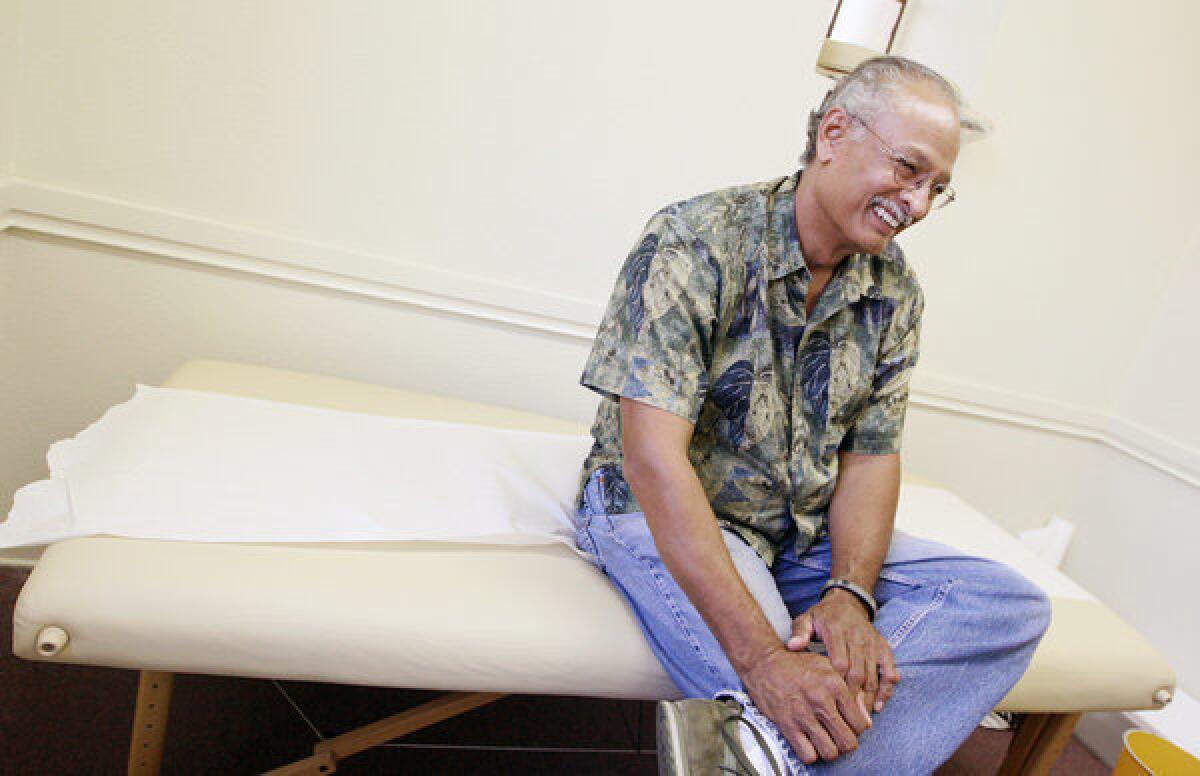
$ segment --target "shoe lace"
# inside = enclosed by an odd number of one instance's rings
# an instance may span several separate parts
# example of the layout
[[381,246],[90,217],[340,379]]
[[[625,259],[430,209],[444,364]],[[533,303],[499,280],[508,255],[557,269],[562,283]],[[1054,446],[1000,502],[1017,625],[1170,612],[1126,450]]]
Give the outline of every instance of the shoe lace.
[[784,773],[761,731],[741,714],[740,710],[728,714],[723,717],[719,729],[720,734],[725,744],[733,754],[737,764],[736,768],[722,764],[718,766],[719,770],[737,776],[762,776],[751,762],[742,745],[737,727],[739,723],[749,729],[759,745],[772,769],[774,776],[784,776]]

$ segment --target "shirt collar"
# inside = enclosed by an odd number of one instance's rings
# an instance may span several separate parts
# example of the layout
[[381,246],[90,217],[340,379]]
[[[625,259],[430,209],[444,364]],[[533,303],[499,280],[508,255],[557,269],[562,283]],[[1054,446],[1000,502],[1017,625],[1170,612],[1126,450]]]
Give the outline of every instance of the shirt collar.
[[775,280],[798,270],[803,270],[806,275],[808,270],[802,254],[795,221],[794,202],[794,194],[802,169],[783,178],[770,191],[770,210],[768,217],[769,267],[771,280]]
[[835,278],[840,281],[839,288],[845,304],[852,304],[864,296],[874,299],[881,299],[884,295],[882,291],[880,280],[877,276],[879,268],[877,259],[891,260],[891,256],[877,256],[865,253],[857,253],[844,260]]

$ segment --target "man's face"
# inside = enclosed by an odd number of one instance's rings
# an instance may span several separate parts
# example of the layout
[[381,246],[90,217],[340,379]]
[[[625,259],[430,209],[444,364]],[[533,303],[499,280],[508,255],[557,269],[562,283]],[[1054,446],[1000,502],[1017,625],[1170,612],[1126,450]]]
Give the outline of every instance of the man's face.
[[[904,85],[895,98],[885,101],[872,117],[865,117],[865,123],[842,111],[832,111],[823,124],[821,155],[828,161],[823,197],[825,209],[846,248],[879,254],[897,233],[927,216],[934,192],[949,183],[959,147],[959,128],[957,114],[944,98],[927,84]],[[897,181],[897,169],[903,178],[912,176],[913,168],[921,185],[913,190]],[[907,170],[897,155],[912,165]]]

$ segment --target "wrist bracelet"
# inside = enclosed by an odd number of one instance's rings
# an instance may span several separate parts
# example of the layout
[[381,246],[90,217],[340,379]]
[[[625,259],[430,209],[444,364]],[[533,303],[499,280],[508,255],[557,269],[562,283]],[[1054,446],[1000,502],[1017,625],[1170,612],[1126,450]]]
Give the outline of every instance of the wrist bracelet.
[[823,599],[829,590],[836,588],[845,590],[855,596],[863,605],[867,609],[869,621],[873,623],[877,613],[878,607],[872,595],[860,586],[849,580],[831,577],[824,583],[818,599]]

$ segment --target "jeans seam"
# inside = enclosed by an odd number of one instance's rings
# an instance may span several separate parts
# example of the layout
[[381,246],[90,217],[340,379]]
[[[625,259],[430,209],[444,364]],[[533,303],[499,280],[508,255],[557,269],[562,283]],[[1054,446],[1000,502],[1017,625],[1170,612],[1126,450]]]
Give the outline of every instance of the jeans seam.
[[889,645],[894,649],[926,615],[940,607],[945,600],[951,588],[962,580],[952,579],[938,586],[934,597],[930,603],[914,612],[897,626],[888,638]]
[[[598,470],[590,475],[583,489],[583,506],[589,515],[593,515],[603,513],[604,509],[602,493],[603,488],[603,476],[602,471]],[[596,493],[598,488],[601,493]]]
[[885,569],[879,572],[879,577],[897,583],[915,587],[921,586],[921,582],[914,578]]
[[600,570],[605,572],[605,565],[599,553],[598,545],[591,531],[591,515],[578,515],[576,529],[576,543],[579,549],[586,554],[594,566]]
[[680,631],[685,637],[695,653],[713,678],[720,679],[721,674],[717,667],[711,662],[668,588],[661,572],[649,561],[626,544],[617,533],[610,516],[603,515],[608,523],[609,534],[614,542],[626,552],[640,565],[644,568],[651,578],[660,598],[668,607]]

